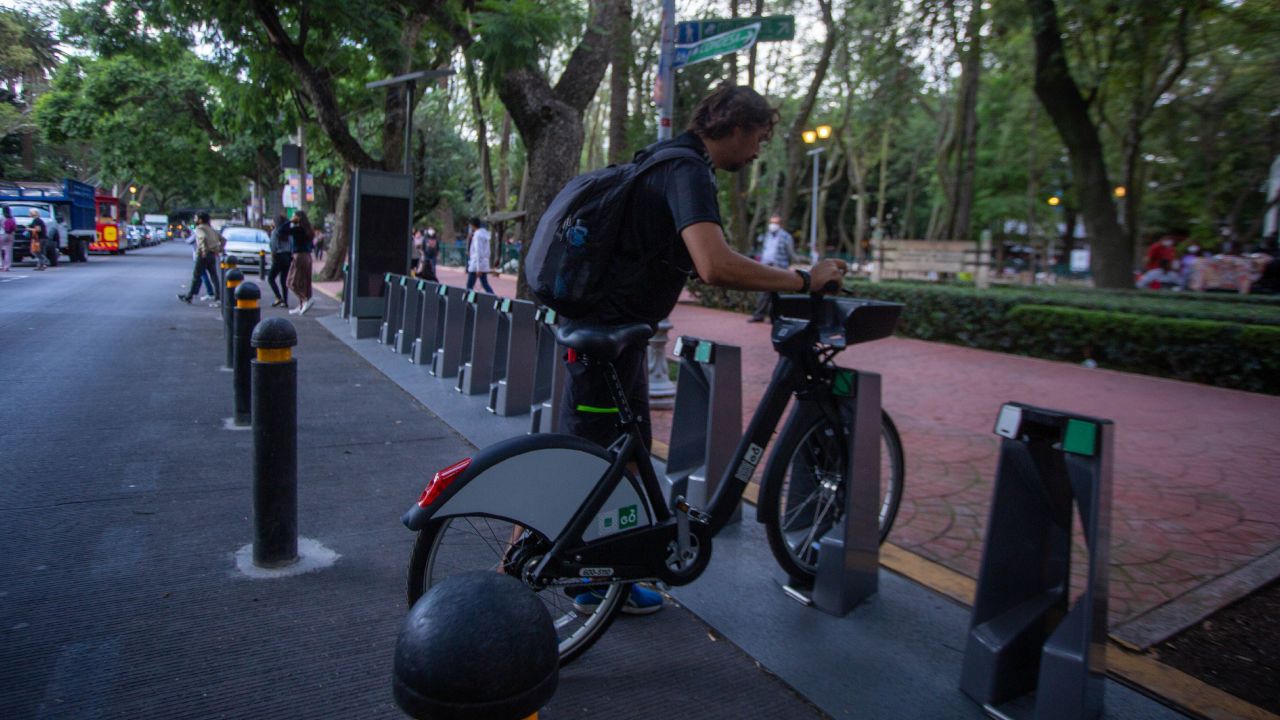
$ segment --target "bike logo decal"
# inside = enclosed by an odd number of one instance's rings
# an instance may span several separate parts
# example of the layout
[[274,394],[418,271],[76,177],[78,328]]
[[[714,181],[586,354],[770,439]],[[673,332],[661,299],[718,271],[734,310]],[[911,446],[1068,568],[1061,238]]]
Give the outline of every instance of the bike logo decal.
[[734,475],[735,479],[745,483],[749,481],[763,453],[763,448],[753,443],[748,447],[743,461],[738,468]]
[[624,530],[638,525],[639,521],[637,505],[629,505],[618,510],[618,525],[620,530]]
[[614,576],[614,569],[609,567],[585,567],[580,570],[580,576],[590,578],[604,578]]

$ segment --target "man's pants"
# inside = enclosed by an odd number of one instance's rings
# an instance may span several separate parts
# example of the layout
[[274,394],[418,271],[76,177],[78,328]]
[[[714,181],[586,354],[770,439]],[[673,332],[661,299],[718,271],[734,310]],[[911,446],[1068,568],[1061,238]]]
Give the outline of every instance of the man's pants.
[[772,292],[760,292],[756,307],[752,315],[753,318],[763,319],[768,316],[770,308]]
[[[556,431],[574,435],[608,448],[619,436],[618,410],[608,386],[603,366],[598,363],[588,365],[580,361],[568,363],[563,353],[560,360],[566,362],[567,376],[561,401],[561,425]],[[641,434],[647,447],[651,444],[652,432],[650,424],[647,342],[625,348],[613,364],[633,415],[641,421]]]
[[287,280],[290,267],[292,263],[292,253],[284,252],[279,252],[272,255],[271,267],[268,274],[268,282],[277,299],[288,303],[288,291]]
[[[200,288],[201,282],[201,277],[204,272],[208,272],[214,278],[218,277],[217,268],[217,254],[210,252],[198,256],[193,265],[192,279],[189,291],[185,296],[189,298],[194,297]],[[215,296],[221,301],[222,288],[218,288]]]
[[466,287],[467,291],[473,289],[478,278],[486,292],[490,294],[495,294],[487,279],[487,273],[481,272],[468,272]]

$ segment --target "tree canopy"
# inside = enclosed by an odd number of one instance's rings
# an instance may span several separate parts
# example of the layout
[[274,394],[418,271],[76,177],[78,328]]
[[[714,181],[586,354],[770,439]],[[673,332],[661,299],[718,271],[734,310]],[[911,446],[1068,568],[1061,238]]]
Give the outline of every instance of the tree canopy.
[[[700,96],[720,82],[750,83],[779,107],[782,118],[774,139],[751,168],[721,179],[727,237],[747,252],[768,215],[778,211],[793,232],[816,224],[822,250],[856,256],[874,235],[971,240],[985,229],[1004,242],[1065,249],[1082,233],[1094,248],[1095,276],[1104,286],[1126,283],[1135,254],[1153,236],[1174,231],[1205,245],[1259,241],[1267,202],[1261,187],[1280,146],[1280,90],[1272,80],[1280,68],[1280,18],[1267,0],[858,0],[705,0],[676,3],[681,19],[790,14],[796,17],[797,38],[686,67],[677,73],[677,127]],[[301,142],[317,184],[319,209],[345,228],[344,189],[355,168],[400,170],[407,106],[412,105],[418,220],[452,228],[458,215],[524,208],[533,222],[560,184],[576,173],[630,155],[657,137],[653,89],[661,0],[397,0],[373,5],[301,0],[80,0],[55,17],[11,10],[0,11],[0,31],[34,39],[0,48],[0,173],[13,178],[65,172],[101,181],[142,183],[150,202],[243,206],[252,180],[272,211],[280,187],[279,150],[287,142]],[[810,162],[801,132],[823,123],[833,127],[819,160],[818,214],[811,218]],[[414,70],[448,68],[456,74],[444,81],[374,89],[367,83]]]

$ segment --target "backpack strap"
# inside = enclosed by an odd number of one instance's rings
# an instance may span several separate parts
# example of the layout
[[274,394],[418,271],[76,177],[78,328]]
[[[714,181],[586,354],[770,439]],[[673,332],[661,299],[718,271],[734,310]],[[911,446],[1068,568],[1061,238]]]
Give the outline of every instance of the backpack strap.
[[696,151],[688,146],[678,145],[658,149],[640,163],[636,174],[644,173],[652,167],[667,161],[679,158],[688,158],[702,161],[702,156]]

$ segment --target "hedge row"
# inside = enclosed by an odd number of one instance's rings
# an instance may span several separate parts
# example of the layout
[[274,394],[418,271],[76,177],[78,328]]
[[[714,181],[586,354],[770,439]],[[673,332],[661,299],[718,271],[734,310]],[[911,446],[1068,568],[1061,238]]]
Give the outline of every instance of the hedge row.
[[1093,358],[1099,366],[1263,393],[1280,394],[1280,327],[1252,326],[1216,321],[1176,319],[1038,305],[1021,305],[1010,310],[1004,321],[1014,352],[1040,357],[1076,361]]
[[[1192,317],[1162,316],[1154,312],[1119,312],[1127,298],[1099,299],[1104,308],[1068,307],[1050,301],[1076,299],[1090,303],[1083,292],[1038,293],[1033,289],[980,291],[964,287],[911,283],[855,283],[849,287],[856,296],[903,303],[905,307],[897,332],[902,336],[1073,362],[1092,359],[1103,367],[1280,395],[1280,327]],[[756,294],[699,286],[694,291],[703,305],[746,312],[754,307]]]

